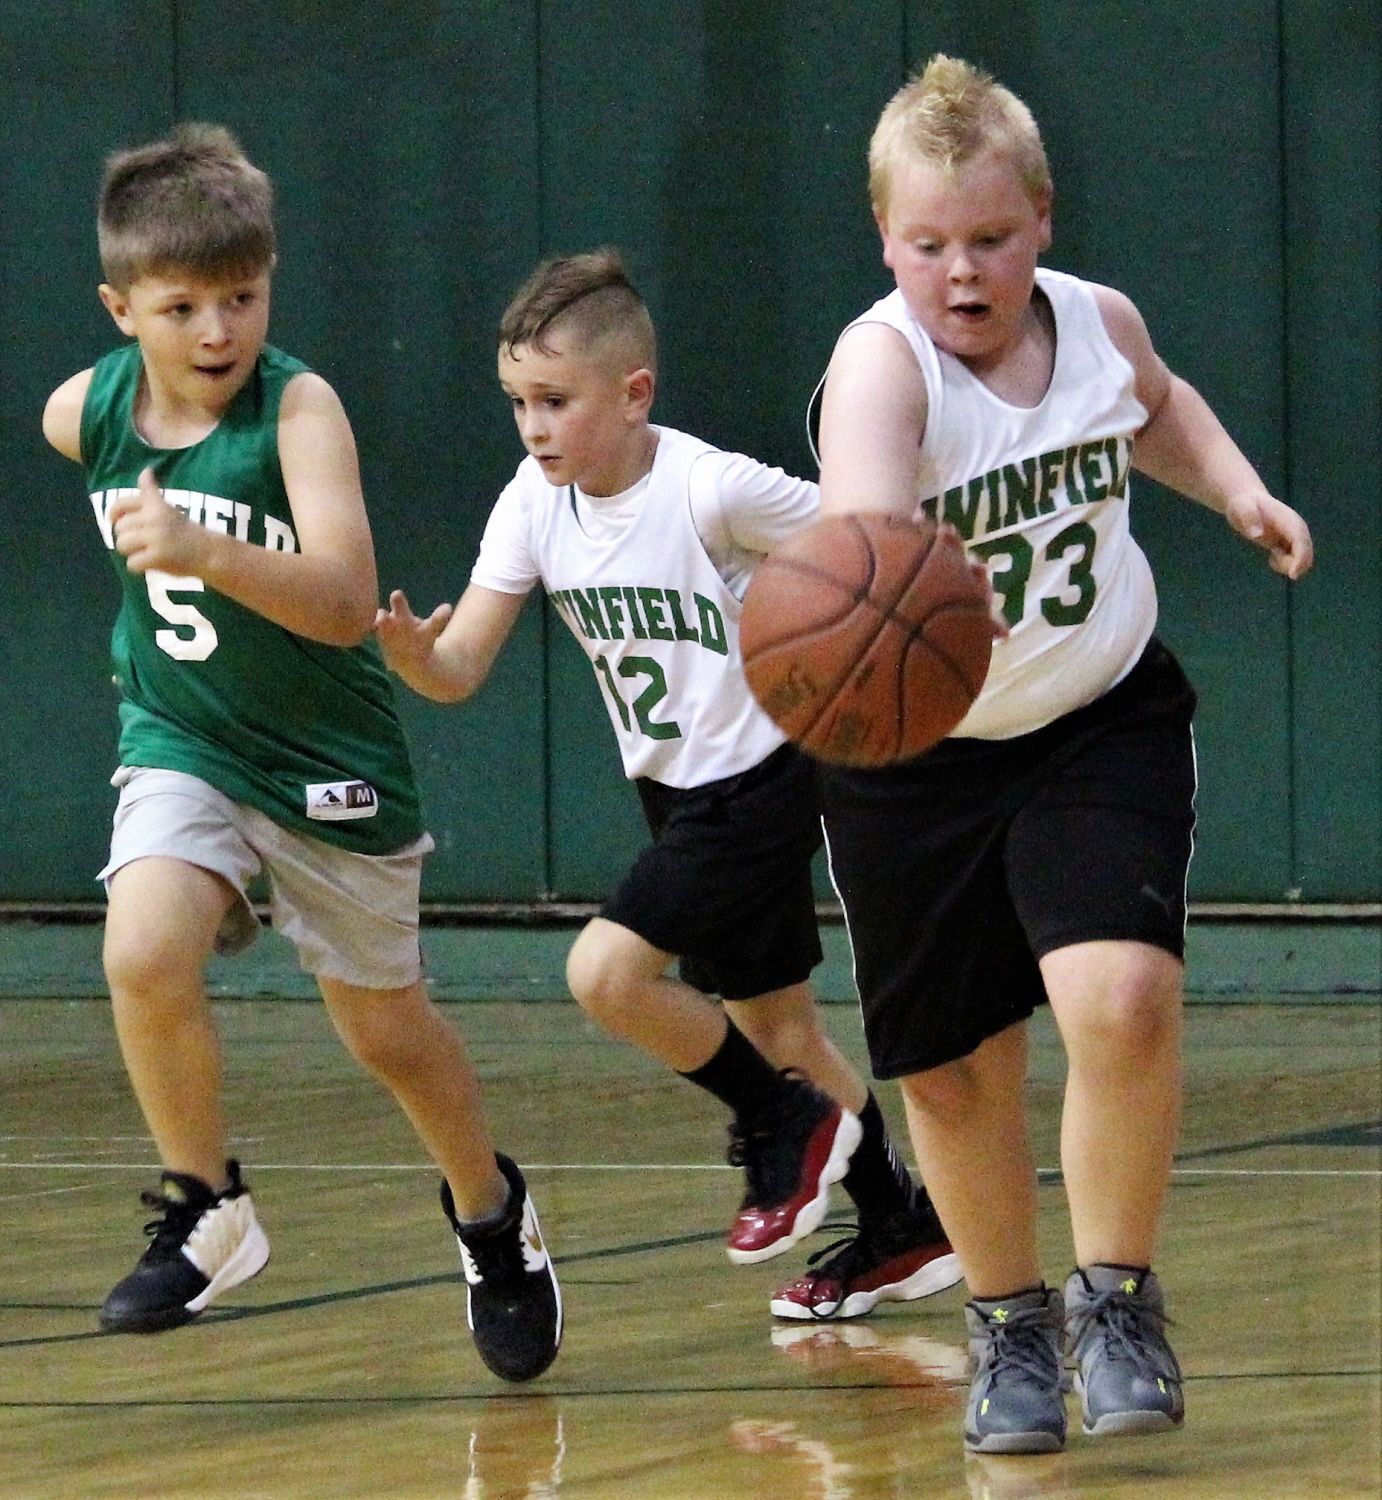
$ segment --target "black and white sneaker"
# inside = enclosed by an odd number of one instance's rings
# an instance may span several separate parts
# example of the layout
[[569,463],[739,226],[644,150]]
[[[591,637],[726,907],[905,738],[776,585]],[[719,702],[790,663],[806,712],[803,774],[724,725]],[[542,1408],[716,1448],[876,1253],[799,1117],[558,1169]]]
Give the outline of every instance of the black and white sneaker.
[[508,1205],[499,1219],[464,1225],[458,1221],[449,1184],[442,1179],[441,1204],[456,1235],[467,1284],[467,1317],[478,1351],[488,1368],[503,1379],[520,1382],[535,1378],[551,1365],[559,1349],[562,1332],[562,1303],[554,1266],[545,1246],[534,1207],[519,1169],[510,1158],[496,1153],[497,1163],[511,1190]]
[[252,1199],[241,1178],[238,1161],[227,1161],[229,1184],[219,1195],[197,1176],[164,1171],[157,1193],[143,1192],[140,1201],[160,1215],[144,1226],[151,1242],[133,1271],[112,1289],[100,1310],[99,1325],[109,1332],[156,1332],[185,1324],[204,1310],[212,1300],[258,1273],[269,1260],[269,1243],[255,1216]]

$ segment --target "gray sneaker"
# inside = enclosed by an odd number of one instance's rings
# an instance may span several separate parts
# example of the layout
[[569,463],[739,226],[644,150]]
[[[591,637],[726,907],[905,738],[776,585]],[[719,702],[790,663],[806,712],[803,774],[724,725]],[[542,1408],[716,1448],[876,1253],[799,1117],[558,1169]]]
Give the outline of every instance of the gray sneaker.
[[1065,1443],[1066,1415],[1061,1386],[1064,1309],[1060,1291],[1045,1287],[1004,1299],[971,1301],[965,1308],[974,1371],[964,1426],[964,1446],[970,1452],[1019,1454],[1060,1451]]
[[1083,1405],[1083,1431],[1088,1435],[1135,1434],[1168,1430],[1184,1421],[1181,1369],[1164,1335],[1164,1304],[1159,1282],[1151,1271],[1096,1264],[1073,1273],[1066,1286],[1068,1345],[1076,1363],[1075,1386]]

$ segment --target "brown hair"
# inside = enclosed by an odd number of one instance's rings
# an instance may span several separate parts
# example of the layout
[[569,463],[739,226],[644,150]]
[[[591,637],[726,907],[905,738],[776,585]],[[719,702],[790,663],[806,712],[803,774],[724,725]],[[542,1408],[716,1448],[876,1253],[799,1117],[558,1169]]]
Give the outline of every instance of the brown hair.
[[187,270],[202,276],[257,274],[272,266],[275,254],[271,185],[266,175],[248,161],[234,136],[221,126],[184,122],[165,139],[115,153],[107,161],[100,192],[98,215],[98,245],[106,282],[122,292],[141,276],[167,269]]
[[512,299],[501,320],[498,335],[499,348],[511,353],[517,346],[528,345],[544,353],[553,352],[545,339],[558,323],[572,331],[583,353],[602,353],[614,347],[630,365],[655,369],[656,341],[652,321],[643,298],[631,282],[620,254],[610,247],[587,253],[544,260],[528,277]]

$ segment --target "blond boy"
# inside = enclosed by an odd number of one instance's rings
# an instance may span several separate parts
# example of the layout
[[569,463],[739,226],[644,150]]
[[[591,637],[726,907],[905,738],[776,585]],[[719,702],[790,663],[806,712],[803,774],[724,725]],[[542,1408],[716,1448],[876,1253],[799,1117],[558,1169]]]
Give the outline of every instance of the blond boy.
[[[1051,181],[1038,130],[1024,104],[969,64],[938,55],[886,105],[870,145],[870,196],[895,288],[840,335],[824,386],[820,424],[822,511],[923,512],[954,525],[989,572],[1008,627],[982,694],[949,740],[911,764],[881,773],[827,772],[822,786],[833,873],[846,907],[875,1075],[900,1079],[917,1156],[962,1263],[972,1299],[966,1311],[977,1366],[963,1433],[969,1450],[1004,1453],[1060,1449],[1067,1429],[1060,1382],[1062,1336],[1073,1348],[1087,1434],[1168,1429],[1183,1420],[1182,1375],[1164,1335],[1162,1291],[1151,1269],[1178,1125],[1185,880],[1194,828],[1193,690],[1153,632],[1157,606],[1150,568],[1128,529],[1129,466],[1218,512],[1291,580],[1311,566],[1310,532],[1297,514],[1272,496],[1201,397],[1162,363],[1133,304],[1117,291],[1036,267],[1051,242]],[[1045,1285],[1036,1252],[1036,1187],[1023,1104],[1027,1017],[1049,1000],[1068,1055],[1061,1152],[1077,1265],[1062,1293]]]

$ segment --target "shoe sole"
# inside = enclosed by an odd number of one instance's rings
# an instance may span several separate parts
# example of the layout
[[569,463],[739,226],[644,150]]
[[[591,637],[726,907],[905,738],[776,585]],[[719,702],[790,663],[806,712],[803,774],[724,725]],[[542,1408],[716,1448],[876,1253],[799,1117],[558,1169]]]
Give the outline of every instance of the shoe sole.
[[774,1316],[786,1319],[821,1321],[840,1321],[864,1316],[882,1302],[903,1302],[922,1299],[948,1289],[964,1279],[957,1256],[952,1252],[928,1262],[903,1281],[886,1285],[875,1290],[854,1292],[828,1310],[784,1299],[772,1299],[769,1309]]
[[218,1296],[258,1274],[269,1261],[270,1247],[262,1228],[255,1222],[246,1233],[237,1249],[198,1296],[183,1304],[132,1317],[109,1316],[103,1309],[98,1320],[99,1327],[105,1332],[154,1333],[182,1326],[194,1319]]
[[1084,1435],[1093,1437],[1146,1435],[1176,1430],[1184,1421],[1184,1410],[1174,1413],[1151,1409],[1107,1412],[1091,1422],[1086,1403],[1083,1381],[1076,1370],[1072,1383],[1074,1391],[1080,1398],[1083,1416],[1082,1429]]
[[1062,1451],[1065,1446],[1064,1437],[1046,1431],[1035,1431],[1022,1433],[1004,1433],[990,1434],[975,1440],[966,1432],[964,1439],[964,1451],[975,1453],[1014,1454],[1050,1453]]
[[772,1259],[786,1252],[818,1228],[825,1218],[829,1199],[829,1188],[847,1174],[850,1159],[862,1139],[862,1127],[856,1115],[842,1109],[829,1156],[818,1177],[816,1194],[799,1209],[789,1232],[770,1244],[754,1250],[745,1250],[730,1246],[725,1247],[728,1258],[735,1264],[756,1264]]
[[1135,1411],[1131,1412],[1105,1413],[1094,1424],[1082,1423],[1082,1430],[1085,1435],[1093,1437],[1146,1435],[1176,1430],[1182,1423],[1184,1418],[1177,1418],[1167,1413]]

